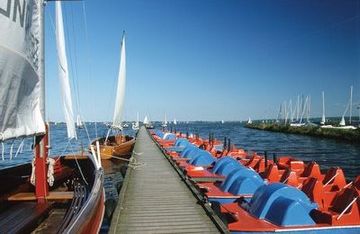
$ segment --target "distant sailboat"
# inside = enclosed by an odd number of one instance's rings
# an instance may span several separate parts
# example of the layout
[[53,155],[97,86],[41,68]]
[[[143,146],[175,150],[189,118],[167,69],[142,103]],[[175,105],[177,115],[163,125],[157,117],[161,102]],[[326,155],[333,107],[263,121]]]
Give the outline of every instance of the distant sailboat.
[[226,122],[223,120],[221,120],[221,123],[224,124]]
[[164,116],[164,121],[162,125],[160,126],[164,127],[167,127],[168,123],[166,113]]
[[151,122],[149,117],[146,115],[144,119],[143,124],[144,124],[146,128],[151,128],[149,129],[153,128],[153,126]]
[[356,128],[352,126],[346,126],[345,118],[346,112],[347,114],[348,109],[350,109],[350,113],[349,122],[351,125],[352,109],[352,102],[353,90],[353,86],[350,86],[350,96],[349,103],[347,105],[343,114],[340,122],[339,123],[339,124],[341,128],[346,128],[346,129],[350,127],[351,128]]
[[322,93],[322,118],[320,124],[323,125],[324,125],[326,121],[325,116],[325,105],[324,94],[324,90]]
[[77,119],[76,124],[77,128],[83,128],[83,121],[82,123],[80,115],[77,115]]
[[[124,126],[122,122],[124,102],[125,95],[126,73],[126,61],[125,38],[125,32],[121,42],[120,61],[120,65],[119,69],[117,90],[115,102],[114,112],[112,124],[109,129],[107,133],[106,137],[99,138],[92,142],[92,146],[95,146],[95,142],[99,141],[100,145],[101,157],[103,159],[111,159],[113,156],[127,158],[131,156],[130,154],[135,143],[135,139],[129,136],[121,134],[123,127]],[[110,136],[110,132],[114,130],[121,132],[116,134]]]
[[147,115],[144,117],[143,124],[146,125],[150,123],[150,122]]
[[250,117],[249,116],[247,123],[248,124],[252,124],[252,121]]
[[177,121],[176,118],[174,118],[173,123],[175,125],[177,125]]
[[136,131],[139,130],[139,114],[137,111],[137,118],[136,123],[135,121],[132,125],[132,129]]

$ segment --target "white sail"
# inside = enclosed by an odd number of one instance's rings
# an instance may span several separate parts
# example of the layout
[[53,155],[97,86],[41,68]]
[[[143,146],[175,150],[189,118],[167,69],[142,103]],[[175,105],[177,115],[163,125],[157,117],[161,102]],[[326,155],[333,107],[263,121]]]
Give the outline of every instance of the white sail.
[[122,39],[120,57],[120,64],[118,77],[118,81],[116,98],[114,111],[113,122],[113,127],[116,127],[121,129],[122,115],[124,103],[125,94],[126,74],[126,61],[125,40],[125,34]]
[[176,118],[174,118],[173,123],[175,125],[177,125],[177,121]]
[[84,126],[83,125],[80,115],[77,115],[76,126],[80,128]]
[[62,13],[61,2],[56,0],[55,7],[56,35],[56,39],[58,58],[58,75],[60,83],[62,99],[63,108],[66,122],[67,126],[67,132],[68,138],[76,138],[76,133],[74,117],[72,106],[71,92],[70,87],[68,67],[66,54],[64,33]]
[[248,124],[252,124],[252,121],[250,117],[249,117],[247,122]]
[[322,93],[322,116],[320,124],[324,125],[326,121],[325,116],[325,103],[324,90]]
[[343,115],[339,124],[341,126],[345,126],[346,125],[344,116]]
[[[11,4],[15,1],[1,1],[0,8],[0,30],[1,34],[0,39],[0,141],[21,136],[28,136],[45,132],[45,128],[43,110],[44,86],[42,70],[43,69],[42,56],[43,41],[42,40],[42,1],[36,0],[30,0],[26,1],[18,1],[18,9]],[[24,9],[22,12],[18,11],[19,8]]]
[[149,124],[150,122],[147,115],[146,117],[145,115],[144,121],[143,119],[143,124]]
[[167,117],[165,113],[164,117],[164,121],[162,125],[162,127],[167,127],[168,122],[167,121]]

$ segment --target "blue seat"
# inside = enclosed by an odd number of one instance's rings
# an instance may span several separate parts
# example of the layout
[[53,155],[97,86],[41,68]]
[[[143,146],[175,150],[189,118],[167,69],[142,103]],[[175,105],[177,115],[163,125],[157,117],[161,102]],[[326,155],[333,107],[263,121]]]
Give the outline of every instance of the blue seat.
[[260,187],[265,183],[263,179],[254,171],[250,169],[243,167],[245,168],[238,168],[232,171],[222,183],[220,186],[221,190],[225,192],[229,192],[235,195],[246,194],[252,194]]
[[180,152],[180,157],[184,158],[188,158],[188,156],[197,151],[200,151],[200,149],[193,145],[188,145],[188,147],[187,145],[181,153]]
[[227,176],[234,170],[238,168],[246,168],[236,160],[233,158],[228,156],[224,156],[226,157],[223,157],[217,161],[212,169],[212,173],[221,175],[226,176]]
[[261,187],[256,191],[249,204],[249,213],[260,219],[265,219],[272,223],[282,226],[297,226],[314,225],[315,223],[310,215],[310,211],[316,208],[316,204],[311,202],[307,196],[301,191],[293,187],[280,183],[272,183],[274,184],[265,185]]
[[212,164],[216,161],[214,157],[208,152],[204,150],[199,150],[201,151],[197,152],[196,156],[190,159],[189,163],[195,166],[208,166]]
[[165,133],[162,138],[164,140],[175,140],[176,139],[176,135],[172,133]]

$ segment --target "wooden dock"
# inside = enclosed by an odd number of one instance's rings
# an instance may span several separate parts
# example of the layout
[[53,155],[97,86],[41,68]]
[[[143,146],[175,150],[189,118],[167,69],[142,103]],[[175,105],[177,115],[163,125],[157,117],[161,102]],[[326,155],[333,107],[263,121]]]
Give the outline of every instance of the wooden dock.
[[145,128],[143,126],[139,131],[134,149],[132,162],[128,168],[123,186],[120,193],[119,202],[113,215],[109,233],[218,233],[220,232],[199,201],[173,167],[163,153],[152,139]]

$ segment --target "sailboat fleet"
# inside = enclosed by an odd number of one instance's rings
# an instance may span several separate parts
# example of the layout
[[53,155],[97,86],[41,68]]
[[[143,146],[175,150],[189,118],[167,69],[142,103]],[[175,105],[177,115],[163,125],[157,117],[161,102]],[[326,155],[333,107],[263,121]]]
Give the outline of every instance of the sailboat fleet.
[[[311,125],[315,126],[316,124],[311,122],[310,120],[311,96],[309,95],[305,97],[298,95],[296,104],[293,108],[292,101],[293,100],[289,100],[289,102],[283,102],[280,106],[278,114],[276,121],[277,123],[281,123],[288,124],[293,127],[299,127],[304,126]],[[325,113],[325,93],[323,90],[321,94],[322,100],[322,113],[319,125],[322,128],[347,129],[356,129],[356,127],[352,125],[352,117],[353,95],[353,85],[350,88],[350,96],[349,100],[341,117],[341,119],[337,126],[335,125],[327,124]],[[349,113],[349,123],[350,124],[346,125],[345,116]]]

